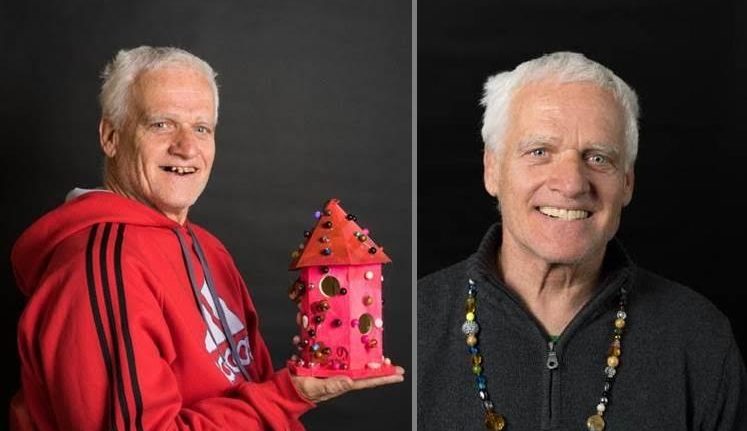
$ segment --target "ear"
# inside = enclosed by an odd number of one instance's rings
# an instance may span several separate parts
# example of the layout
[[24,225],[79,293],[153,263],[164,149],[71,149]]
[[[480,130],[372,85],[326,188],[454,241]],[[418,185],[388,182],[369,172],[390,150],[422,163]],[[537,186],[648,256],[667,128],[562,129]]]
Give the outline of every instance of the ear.
[[486,190],[491,196],[498,197],[498,180],[499,176],[498,157],[496,151],[489,149],[485,149],[483,157],[484,173],[484,185]]
[[113,158],[116,154],[119,143],[119,134],[111,121],[105,118],[102,118],[99,125],[99,135],[100,145],[103,151],[108,158]]
[[633,192],[634,188],[634,184],[635,176],[633,166],[625,173],[623,181],[624,181],[623,188],[624,186],[623,206],[627,206],[632,199]]

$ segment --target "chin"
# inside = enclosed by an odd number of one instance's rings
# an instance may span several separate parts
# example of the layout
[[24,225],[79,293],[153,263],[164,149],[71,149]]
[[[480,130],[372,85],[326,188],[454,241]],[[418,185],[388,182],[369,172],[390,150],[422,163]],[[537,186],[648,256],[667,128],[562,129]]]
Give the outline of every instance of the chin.
[[562,247],[542,250],[539,254],[543,257],[544,260],[551,264],[570,265],[575,265],[593,259],[603,252],[603,250],[590,244],[585,245],[580,245],[572,247]]

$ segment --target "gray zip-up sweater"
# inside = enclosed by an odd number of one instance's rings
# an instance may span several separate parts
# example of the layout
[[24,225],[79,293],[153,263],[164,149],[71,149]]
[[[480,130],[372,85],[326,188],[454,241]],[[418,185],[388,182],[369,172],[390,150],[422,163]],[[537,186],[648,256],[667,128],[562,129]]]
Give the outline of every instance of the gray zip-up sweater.
[[[596,294],[574,318],[552,346],[546,333],[516,296],[500,280],[495,267],[496,255],[501,239],[500,225],[494,225],[487,233],[476,253],[466,260],[421,279],[418,284],[418,361],[418,430],[484,430],[484,412],[471,368],[470,356],[461,327],[464,321],[468,278],[477,284],[477,320],[480,326],[478,337],[488,392],[497,412],[506,417],[506,430],[585,430],[587,418],[596,412],[605,380],[604,374],[621,285],[628,290],[626,327],[622,339],[622,353],[604,417],[607,431],[747,430],[747,378],[744,364],[727,318],[700,294],[635,266],[616,241],[610,241]],[[547,362],[552,355],[560,362],[557,368],[549,369]]]

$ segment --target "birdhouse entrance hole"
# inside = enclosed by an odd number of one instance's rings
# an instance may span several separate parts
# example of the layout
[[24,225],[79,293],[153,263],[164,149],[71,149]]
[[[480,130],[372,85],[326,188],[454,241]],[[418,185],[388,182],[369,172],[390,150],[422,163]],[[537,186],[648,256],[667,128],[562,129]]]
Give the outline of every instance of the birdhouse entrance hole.
[[326,275],[321,281],[321,290],[324,295],[328,297],[332,297],[340,294],[340,284],[337,278],[330,275]]
[[361,315],[359,319],[358,330],[363,334],[367,334],[371,331],[373,324],[373,318],[370,314],[366,313]]

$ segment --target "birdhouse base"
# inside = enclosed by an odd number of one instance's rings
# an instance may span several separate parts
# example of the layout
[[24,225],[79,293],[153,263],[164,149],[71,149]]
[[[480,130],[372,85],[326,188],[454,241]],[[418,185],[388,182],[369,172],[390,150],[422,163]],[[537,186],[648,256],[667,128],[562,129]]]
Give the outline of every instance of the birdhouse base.
[[396,366],[393,364],[382,364],[377,368],[351,369],[330,369],[317,366],[308,367],[300,366],[293,360],[288,360],[287,365],[291,373],[295,375],[301,376],[320,377],[347,376],[354,380],[392,375],[396,373]]

